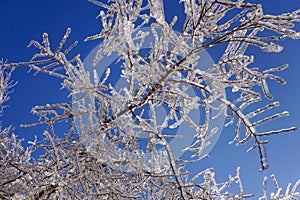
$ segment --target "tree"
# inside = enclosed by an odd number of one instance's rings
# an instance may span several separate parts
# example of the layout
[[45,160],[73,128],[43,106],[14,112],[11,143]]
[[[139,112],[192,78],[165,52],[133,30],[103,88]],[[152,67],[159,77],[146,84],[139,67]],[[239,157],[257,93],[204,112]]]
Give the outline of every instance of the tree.
[[[287,111],[261,118],[258,115],[278,106],[280,102],[272,102],[259,108],[263,99],[273,100],[268,88],[269,78],[282,84],[286,82],[274,74],[285,69],[287,65],[280,66],[262,71],[253,66],[254,58],[246,53],[248,46],[254,46],[266,52],[280,52],[282,47],[272,42],[286,38],[299,39],[300,33],[293,29],[294,24],[300,20],[299,10],[281,15],[272,15],[264,14],[261,5],[228,0],[182,1],[186,18],[179,35],[172,28],[177,20],[176,16],[170,24],[164,17],[163,0],[133,1],[115,0],[107,4],[94,0],[88,0],[102,8],[99,15],[102,25],[100,33],[89,37],[85,40],[103,39],[94,57],[93,66],[115,52],[118,59],[118,65],[110,66],[102,77],[96,70],[89,72],[79,55],[70,59],[69,52],[77,45],[77,41],[68,47],[63,47],[71,32],[71,28],[67,30],[57,48],[51,48],[47,33],[43,34],[42,42],[31,41],[30,46],[34,46],[38,51],[29,62],[11,63],[1,62],[1,105],[8,99],[8,92],[11,86],[10,79],[12,71],[20,66],[29,66],[31,70],[48,74],[62,80],[62,87],[70,93],[71,101],[34,107],[31,112],[41,118],[37,123],[23,125],[30,126],[48,125],[44,132],[44,141],[32,141],[30,146],[25,148],[8,127],[1,131],[1,185],[0,194],[3,199],[178,199],[241,199],[253,196],[244,192],[238,167],[237,174],[224,183],[216,183],[214,172],[210,168],[191,177],[188,168],[189,162],[201,162],[212,137],[217,133],[218,127],[211,127],[212,121],[219,116],[226,117],[226,125],[235,124],[237,129],[233,140],[237,145],[253,142],[250,150],[257,149],[262,170],[268,169],[268,164],[265,147],[268,142],[264,137],[296,129],[293,127],[270,131],[262,131],[259,127],[265,123],[280,117],[287,116]],[[185,148],[186,156],[177,157],[170,146],[170,139],[178,137],[171,132],[182,125],[188,125],[193,131],[194,142]],[[200,67],[202,52],[219,45],[226,45],[224,52],[217,62],[205,69]],[[300,196],[297,190],[300,180],[283,194],[274,176],[276,191],[268,196],[265,188],[262,199],[295,199]],[[119,67],[121,71],[120,77],[127,81],[120,89],[115,88],[110,84],[111,71]],[[236,182],[240,191],[231,194],[226,188]],[[194,111],[202,111],[201,120],[193,119]],[[43,152],[38,159],[34,159],[32,154],[38,150]],[[60,138],[62,124],[69,128]],[[166,113],[162,120],[158,108],[163,108]],[[143,48],[149,36],[152,38],[147,48]]]

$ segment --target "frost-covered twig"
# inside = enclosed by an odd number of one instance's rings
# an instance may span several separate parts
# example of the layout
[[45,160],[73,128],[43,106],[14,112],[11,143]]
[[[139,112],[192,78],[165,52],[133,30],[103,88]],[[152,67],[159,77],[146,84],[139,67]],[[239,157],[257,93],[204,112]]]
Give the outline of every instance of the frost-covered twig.
[[[185,20],[180,35],[172,29],[179,16],[175,16],[169,24],[166,19],[163,0],[134,1],[116,0],[105,3],[95,0],[88,1],[103,8],[98,15],[102,24],[100,33],[86,38],[86,40],[104,39],[97,51],[92,64],[96,66],[102,59],[116,52],[119,63],[106,69],[105,74],[101,78],[96,69],[89,72],[79,55],[69,59],[69,52],[77,45],[77,41],[65,48],[66,42],[72,30],[68,29],[56,48],[52,47],[46,32],[42,36],[42,42],[32,40],[29,46],[34,46],[38,51],[29,62],[11,63],[1,63],[0,76],[0,104],[7,100],[7,91],[11,74],[8,68],[16,68],[27,65],[38,73],[43,73],[62,79],[62,88],[67,90],[72,100],[68,102],[61,102],[32,107],[32,113],[39,117],[39,121],[24,126],[46,125],[43,141],[34,141],[26,150],[21,146],[21,142],[13,134],[9,136],[9,129],[4,129],[1,134],[1,173],[5,174],[0,191],[1,197],[16,199],[199,199],[243,199],[251,197],[243,186],[239,167],[236,174],[223,183],[217,183],[214,171],[207,169],[190,178],[187,165],[195,160],[176,158],[167,140],[178,137],[168,133],[182,125],[190,127],[194,142],[181,150],[192,154],[191,159],[200,159],[211,138],[217,133],[218,127],[210,127],[211,122],[219,116],[224,116],[230,121],[225,125],[236,124],[236,130],[233,142],[239,145],[253,141],[251,149],[257,148],[260,156],[261,170],[269,168],[265,147],[268,142],[263,137],[294,130],[294,127],[268,131],[261,131],[258,127],[277,118],[290,115],[286,110],[260,119],[259,115],[279,106],[279,102],[270,102],[265,106],[254,108],[261,100],[271,101],[273,97],[269,89],[268,81],[273,80],[281,84],[286,84],[284,80],[275,74],[287,68],[287,64],[262,71],[253,64],[255,56],[246,54],[248,46],[254,46],[265,52],[279,52],[283,49],[276,41],[286,38],[299,39],[299,33],[293,27],[300,19],[299,10],[277,16],[265,14],[261,5],[242,1],[218,0],[181,0],[184,5]],[[216,63],[204,68],[198,65],[202,62],[201,52],[224,43],[228,46]],[[299,180],[291,190],[289,185],[284,196],[274,177],[276,192],[270,195],[271,199],[291,199],[297,197]],[[110,82],[111,70],[120,66],[120,77],[128,82],[119,89],[114,88]],[[190,115],[199,110],[203,111],[203,121],[196,120]],[[227,190],[236,181],[239,191],[233,194]],[[143,46],[149,34],[154,37],[146,50]],[[43,152],[38,159],[32,160],[31,154],[38,150]],[[165,108],[165,116],[161,117],[158,108]],[[58,128],[61,122],[66,122],[67,129]],[[269,199],[265,189],[263,199]],[[231,11],[236,11],[236,15],[232,16]]]

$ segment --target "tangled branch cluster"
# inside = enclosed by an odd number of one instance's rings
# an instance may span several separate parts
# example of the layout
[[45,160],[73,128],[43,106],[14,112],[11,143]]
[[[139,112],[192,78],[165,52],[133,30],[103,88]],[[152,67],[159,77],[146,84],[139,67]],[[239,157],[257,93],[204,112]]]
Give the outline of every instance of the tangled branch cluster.
[[[122,72],[120,76],[127,80],[127,85],[118,90],[112,87],[109,82],[111,68],[107,69],[105,76],[99,77],[96,70],[88,73],[79,55],[69,59],[68,53],[77,45],[77,41],[65,50],[63,47],[72,29],[68,29],[58,46],[52,50],[47,33],[43,34],[43,42],[31,41],[29,46],[34,46],[38,51],[29,62],[13,63],[1,63],[0,86],[1,104],[7,100],[7,92],[11,73],[4,71],[26,65],[37,72],[45,73],[62,80],[62,86],[73,98],[71,102],[62,102],[33,107],[32,112],[41,120],[23,127],[47,124],[44,141],[34,141],[25,149],[14,134],[9,134],[9,128],[2,130],[0,139],[1,177],[0,198],[5,199],[243,199],[253,196],[244,191],[240,177],[239,167],[236,174],[223,183],[217,183],[212,169],[205,170],[192,177],[186,167],[189,160],[178,159],[173,153],[168,140],[176,136],[167,134],[165,130],[174,129],[185,123],[194,130],[194,142],[183,150],[200,160],[204,149],[209,143],[209,139],[217,132],[217,127],[209,129],[210,122],[218,115],[223,115],[227,120],[226,125],[236,124],[236,131],[233,142],[238,145],[253,141],[250,150],[258,149],[262,171],[268,168],[265,146],[268,142],[264,137],[296,129],[293,127],[270,131],[258,131],[257,127],[274,119],[289,115],[286,111],[255,120],[258,115],[278,106],[280,102],[272,102],[265,106],[249,112],[247,108],[265,98],[272,100],[272,96],[268,88],[269,79],[285,85],[285,81],[275,74],[285,69],[287,65],[280,66],[262,71],[258,67],[253,67],[254,57],[246,54],[247,46],[255,46],[266,52],[280,52],[283,48],[273,42],[286,38],[299,39],[300,33],[293,29],[294,23],[300,21],[300,10],[280,15],[269,15],[263,13],[262,5],[228,0],[180,0],[184,4],[185,20],[179,35],[172,28],[177,21],[175,16],[171,23],[166,22],[162,0],[135,1],[113,0],[108,5],[96,0],[88,0],[102,7],[99,17],[103,27],[99,34],[87,37],[87,41],[97,39],[103,40],[94,58],[93,66],[116,51],[120,62]],[[198,53],[221,44],[226,44],[227,48],[216,63],[205,70],[200,68],[201,58]],[[269,198],[265,188],[262,199],[295,199],[300,196],[297,191],[298,181],[291,190],[289,185],[284,195],[275,178],[276,191]],[[56,123],[65,122],[70,127],[63,138],[59,138]],[[203,107],[203,124],[193,120],[190,113]],[[141,50],[147,35],[153,35],[154,40],[146,54]],[[167,112],[163,121],[158,121],[159,113],[155,110],[162,105]],[[228,187],[236,182],[240,190],[238,194],[229,193]],[[138,144],[142,135],[148,135],[144,151]],[[45,152],[35,161],[31,154],[39,149]],[[237,98],[225,93],[230,88]],[[217,115],[211,115],[211,109],[217,110]],[[144,32],[145,26],[152,27]],[[196,91],[191,95],[190,90]],[[145,116],[146,111],[151,114]],[[232,11],[239,13],[233,15]]]

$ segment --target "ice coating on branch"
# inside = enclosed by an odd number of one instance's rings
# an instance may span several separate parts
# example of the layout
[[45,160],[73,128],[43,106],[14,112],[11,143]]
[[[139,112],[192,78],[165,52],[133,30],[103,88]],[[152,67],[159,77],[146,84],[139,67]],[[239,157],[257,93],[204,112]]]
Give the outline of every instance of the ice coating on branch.
[[[4,169],[0,182],[1,187],[0,196],[6,199],[172,199],[244,199],[252,197],[242,185],[240,168],[224,182],[218,183],[216,173],[210,168],[194,173],[189,172],[189,163],[201,161],[209,152],[210,148],[223,126],[223,121],[217,117],[226,118],[226,124],[235,126],[232,143],[250,145],[249,150],[257,150],[261,170],[266,170],[268,166],[266,148],[269,136],[295,130],[294,126],[275,130],[264,130],[263,125],[280,117],[289,116],[288,112],[275,110],[268,115],[269,109],[278,109],[279,102],[272,102],[264,106],[262,99],[272,99],[269,80],[284,84],[284,80],[278,76],[279,72],[287,68],[287,64],[261,71],[261,67],[254,64],[254,55],[248,55],[247,48],[252,45],[268,52],[280,52],[282,47],[274,43],[285,38],[299,39],[299,33],[295,29],[295,23],[300,21],[300,10],[280,15],[265,15],[260,4],[226,0],[180,0],[184,5],[185,19],[178,18],[183,28],[178,34],[173,27],[177,22],[177,16],[169,23],[164,16],[164,0],[133,1],[116,0],[105,3],[95,0],[88,1],[102,7],[98,17],[102,25],[99,33],[89,37],[85,40],[101,39],[102,43],[98,47],[98,51],[93,55],[95,67],[88,70],[89,63],[81,61],[79,54],[72,58],[69,54],[77,42],[65,48],[71,29],[68,29],[57,47],[52,49],[47,33],[42,35],[41,42],[31,40],[30,45],[36,48],[37,52],[29,62],[8,64],[1,62],[0,85],[1,103],[7,99],[7,89],[10,73],[5,73],[7,68],[27,65],[38,73],[43,73],[62,79],[62,86],[72,97],[71,101],[32,107],[32,113],[40,119],[36,123],[22,125],[25,127],[45,125],[44,140],[31,142],[32,146],[24,149],[19,139],[7,129],[0,130],[0,161]],[[299,199],[298,189],[300,181],[288,186],[285,193],[273,175],[276,190],[268,195],[266,189],[266,178],[263,183],[263,199]],[[215,64],[207,62],[204,51],[224,45],[228,45],[221,56],[217,56]],[[31,154],[37,149],[45,153],[36,160],[32,160]],[[67,122],[68,131],[56,127],[63,122]],[[227,188],[233,184],[237,184],[232,193]],[[113,62],[105,63],[107,58],[112,58]],[[192,140],[187,142],[187,136],[191,136]],[[172,146],[171,141],[179,141]]]
[[152,17],[155,18],[157,22],[161,24],[165,24],[166,23],[165,20],[163,4],[163,1],[161,0],[150,0],[149,2],[151,6],[150,10],[151,14]]
[[283,47],[279,45],[272,42],[270,44],[265,47],[262,47],[262,50],[266,52],[273,52],[278,53],[282,51],[283,49]]
[[293,39],[300,39],[300,32],[295,32],[292,36]]

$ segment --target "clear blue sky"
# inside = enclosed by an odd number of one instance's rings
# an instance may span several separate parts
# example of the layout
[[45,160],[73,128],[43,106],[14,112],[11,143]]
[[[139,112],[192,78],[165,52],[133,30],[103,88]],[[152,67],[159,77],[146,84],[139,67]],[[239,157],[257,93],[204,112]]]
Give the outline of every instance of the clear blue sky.
[[[57,44],[68,26],[72,28],[71,41],[78,40],[80,45],[75,49],[84,58],[99,42],[83,42],[84,38],[99,31],[99,23],[95,18],[99,11],[99,7],[93,5],[83,0],[37,0],[21,1],[1,0],[0,5],[1,10],[0,15],[0,57],[11,62],[28,61],[34,53],[35,48],[26,48],[32,38],[41,41],[42,32],[48,32],[53,45]],[[196,167],[202,169],[209,167],[214,167],[219,181],[225,180],[230,173],[235,173],[236,166],[241,166],[243,181],[246,187],[246,192],[261,194],[261,184],[264,176],[275,173],[282,187],[286,187],[289,181],[293,183],[300,177],[300,131],[274,136],[267,147],[270,166],[269,170],[265,172],[257,172],[260,168],[258,154],[255,150],[249,153],[244,152],[250,144],[236,149],[236,146],[227,144],[233,137],[233,127],[225,128],[217,144],[211,153],[210,158],[203,161]],[[38,104],[53,103],[60,99],[66,99],[68,94],[62,91],[57,91],[60,87],[60,80],[41,74],[35,76],[31,73],[27,73],[28,68],[20,68],[15,70],[13,79],[19,83],[13,88],[13,92],[2,117],[3,125],[15,124],[16,134],[27,139],[32,139],[34,135],[40,134],[41,129],[22,129],[17,126],[22,123],[34,122],[37,118],[29,113],[32,106]],[[277,100],[281,101],[280,111],[287,110],[291,111],[291,116],[272,124],[274,128],[281,128],[289,126],[300,126],[300,54],[300,41],[286,40],[280,43],[285,46],[285,50],[279,54],[260,53],[256,50],[252,51],[256,53],[256,65],[264,67],[274,67],[287,63],[291,66],[280,75],[288,80],[288,84],[284,86],[272,83],[271,91]],[[263,6],[266,13],[276,14],[293,10],[300,8],[300,2],[293,0],[279,0],[277,1],[264,1]],[[168,19],[179,13],[180,6],[176,0],[168,0],[165,7]]]

